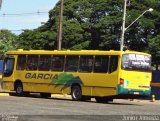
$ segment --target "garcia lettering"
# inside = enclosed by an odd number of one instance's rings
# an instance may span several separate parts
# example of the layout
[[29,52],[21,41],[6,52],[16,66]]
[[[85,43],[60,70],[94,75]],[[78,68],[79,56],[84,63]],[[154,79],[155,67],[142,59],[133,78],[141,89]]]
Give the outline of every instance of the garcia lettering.
[[25,78],[28,79],[38,79],[51,80],[56,78],[57,80],[58,76],[56,73],[56,75],[50,74],[46,74],[38,73],[40,74],[32,73],[26,73]]

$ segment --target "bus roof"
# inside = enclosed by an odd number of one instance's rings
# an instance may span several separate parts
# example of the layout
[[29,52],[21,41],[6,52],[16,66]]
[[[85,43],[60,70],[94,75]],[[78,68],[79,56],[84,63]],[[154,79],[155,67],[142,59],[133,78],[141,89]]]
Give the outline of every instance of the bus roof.
[[31,54],[35,55],[34,54],[48,55],[55,54],[61,54],[70,55],[68,54],[77,55],[117,55],[133,53],[138,54],[151,55],[146,53],[134,51],[125,50],[127,51],[118,51],[112,50],[108,51],[96,50],[27,50],[19,49],[14,51],[9,51],[5,54],[10,55],[17,55],[28,54],[32,55]]

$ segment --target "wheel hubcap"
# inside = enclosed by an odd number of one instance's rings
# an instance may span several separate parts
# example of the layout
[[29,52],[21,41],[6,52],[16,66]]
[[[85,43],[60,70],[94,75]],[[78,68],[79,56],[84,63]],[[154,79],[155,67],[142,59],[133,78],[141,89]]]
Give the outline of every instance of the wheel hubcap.
[[17,92],[18,94],[22,93],[22,89],[19,85],[17,88]]

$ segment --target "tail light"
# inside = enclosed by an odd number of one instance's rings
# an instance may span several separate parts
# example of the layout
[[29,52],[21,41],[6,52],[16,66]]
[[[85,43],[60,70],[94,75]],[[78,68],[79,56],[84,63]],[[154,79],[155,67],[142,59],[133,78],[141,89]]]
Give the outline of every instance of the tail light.
[[124,79],[120,78],[120,85],[124,85]]

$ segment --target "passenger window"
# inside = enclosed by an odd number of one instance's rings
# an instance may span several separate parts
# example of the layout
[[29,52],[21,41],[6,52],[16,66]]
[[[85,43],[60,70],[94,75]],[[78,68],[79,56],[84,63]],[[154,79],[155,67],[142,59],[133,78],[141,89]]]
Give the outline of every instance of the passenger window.
[[53,71],[63,71],[64,65],[64,61],[65,57],[63,56],[53,56],[52,60],[52,64],[51,69]]
[[65,71],[70,72],[76,72],[78,70],[78,66],[79,56],[67,56],[66,59],[65,67]]
[[40,55],[39,62],[39,68],[37,68],[41,71],[49,71],[50,70],[51,60],[51,56],[49,55]]
[[108,72],[108,68],[109,56],[95,56],[94,68],[94,72],[99,73],[107,73]]
[[80,59],[80,63],[79,72],[92,72],[93,62],[93,56],[81,56]]
[[118,56],[112,56],[111,55],[110,60],[109,73],[111,73],[117,70],[118,64]]
[[18,55],[17,64],[17,65],[16,69],[19,70],[25,70],[26,66],[26,55]]
[[26,68],[28,70],[37,70],[38,66],[38,55],[28,55],[27,59]]

